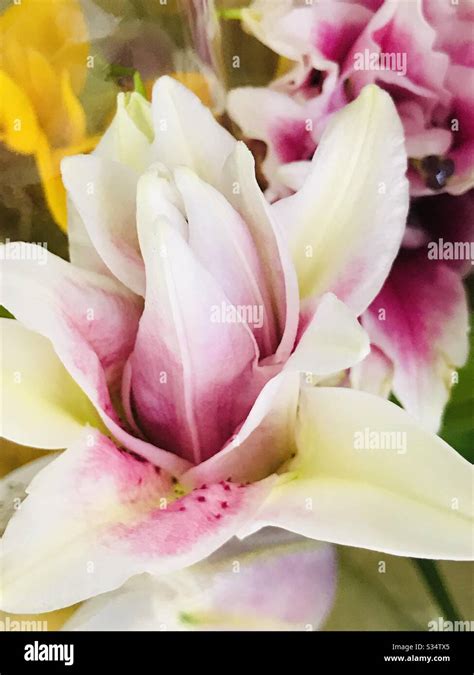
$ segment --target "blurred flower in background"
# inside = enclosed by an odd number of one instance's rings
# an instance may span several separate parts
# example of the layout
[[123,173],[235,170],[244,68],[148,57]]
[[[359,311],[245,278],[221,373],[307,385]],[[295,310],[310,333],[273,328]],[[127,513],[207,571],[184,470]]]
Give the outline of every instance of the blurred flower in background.
[[2,95],[0,118],[0,237],[33,241],[48,239],[49,249],[67,258],[67,241],[56,228],[67,229],[66,197],[59,170],[61,160],[67,156],[89,152],[95,147],[115,113],[117,92],[132,90],[143,80],[143,93],[149,97],[154,80],[161,74],[171,74],[196,93],[206,105],[223,108],[223,98],[210,66],[201,61],[191,47],[191,35],[183,12],[179,12],[177,0],[170,0],[165,4],[155,2],[92,0],[22,0],[21,4],[7,1],[0,4],[0,33],[3,45],[3,57],[0,72],[0,88]]
[[[391,94],[404,125],[408,156],[411,160],[410,176],[412,195],[425,195],[441,190],[460,195],[474,185],[473,51],[474,5],[471,0],[444,2],[437,0],[414,0],[410,2],[395,2],[391,0],[356,0],[352,2],[329,0],[310,2],[303,0],[256,0],[240,12],[243,27],[280,56],[279,69],[269,87],[236,89],[229,97],[229,112],[247,136],[265,141],[268,150],[264,166],[273,196],[285,195],[285,187],[295,189],[299,186],[325,126],[333,113],[355,98],[366,84],[376,83]],[[254,114],[257,105],[260,113]]]
[[[376,83],[390,94],[403,124],[408,158],[412,206],[403,246],[382,291],[361,319],[376,347],[353,378],[352,385],[384,395],[392,390],[403,406],[429,429],[438,431],[458,370],[466,363],[468,352],[468,306],[462,278],[473,269],[469,255],[455,267],[444,256],[429,257],[427,247],[435,232],[441,240],[456,243],[466,251],[474,237],[474,222],[471,216],[474,179],[473,51],[474,3],[470,0],[453,3],[430,0],[407,2],[388,0],[318,0],[254,0],[250,6],[223,12],[224,17],[240,19],[242,27],[278,55],[278,65],[267,86],[242,86],[229,91],[228,111],[245,136],[264,144],[262,171],[268,187],[267,196],[283,212],[285,199],[304,184],[312,165],[311,160],[333,115],[357,96],[367,83]],[[355,162],[359,151],[358,142],[347,134],[347,161]],[[390,194],[391,185],[379,186]]]
[[24,0],[19,4],[10,5],[0,18],[0,32],[3,45],[3,58],[0,80],[3,102],[1,114],[1,140],[11,151],[35,157],[47,203],[55,220],[61,228],[66,229],[66,199],[59,173],[60,160],[65,156],[88,151],[94,147],[97,138],[88,134],[85,111],[78,97],[85,83],[89,50],[87,26],[79,3],[74,0],[58,0],[54,2],[43,2],[35,0]]

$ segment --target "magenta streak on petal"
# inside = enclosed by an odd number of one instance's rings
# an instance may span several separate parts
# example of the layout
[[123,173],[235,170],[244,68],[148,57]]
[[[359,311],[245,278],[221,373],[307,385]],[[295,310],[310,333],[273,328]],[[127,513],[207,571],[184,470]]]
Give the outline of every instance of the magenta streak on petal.
[[328,22],[319,22],[316,27],[315,36],[313,40],[326,58],[338,63],[342,65],[350,48],[362,30],[363,24],[359,22],[350,23],[348,22],[343,25],[335,25]]
[[472,171],[474,160],[474,115],[473,111],[474,101],[473,78],[472,70],[461,66],[452,66],[448,72],[449,78],[448,85],[453,94],[453,101],[450,113],[450,120],[458,120],[458,130],[453,135],[453,146],[449,154],[455,165],[455,176],[461,176]]
[[446,361],[446,367],[460,365],[463,359],[463,353],[467,347],[465,307],[465,297],[460,277],[442,261],[428,259],[427,249],[402,250],[399,255],[385,285],[364,316],[363,322],[373,342],[393,361],[395,368],[394,391],[405,405],[409,405],[411,413],[421,414],[413,407],[422,405],[431,392],[426,389],[429,378],[444,378],[446,374],[437,370],[440,359]]
[[303,120],[279,120],[271,130],[272,141],[274,145],[280,162],[285,163],[311,158],[314,152],[316,146],[311,136],[310,132],[305,129],[306,122]]

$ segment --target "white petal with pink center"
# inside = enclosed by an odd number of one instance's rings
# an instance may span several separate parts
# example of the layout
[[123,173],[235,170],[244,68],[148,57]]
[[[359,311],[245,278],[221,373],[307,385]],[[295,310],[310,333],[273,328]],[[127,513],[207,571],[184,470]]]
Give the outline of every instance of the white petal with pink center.
[[223,482],[196,489],[183,496],[172,476],[140,458],[117,448],[111,440],[91,428],[85,430],[81,438],[36,476],[28,489],[28,497],[10,521],[1,542],[0,565],[2,583],[0,605],[6,611],[39,613],[70,605],[84,599],[116,588],[133,575],[144,572],[160,574],[192,564],[206,557],[231,537],[268,493],[272,479],[246,486]]

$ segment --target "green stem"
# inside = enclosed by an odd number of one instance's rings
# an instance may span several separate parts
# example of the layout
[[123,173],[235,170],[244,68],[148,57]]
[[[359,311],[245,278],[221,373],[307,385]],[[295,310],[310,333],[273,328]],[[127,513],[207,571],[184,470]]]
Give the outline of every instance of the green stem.
[[220,19],[227,20],[241,20],[242,16],[242,8],[224,8],[216,10]]
[[422,576],[426,586],[433,596],[444,615],[444,619],[450,621],[462,621],[462,616],[451,598],[440,574],[435,562],[431,560],[421,559],[412,559]]
[[127,76],[133,77],[134,73],[136,72],[134,68],[120,65],[121,64],[110,64],[108,72],[108,76],[112,79],[122,77],[129,77]]
[[137,71],[136,70],[133,76],[134,88],[135,92],[136,92],[140,94],[145,98],[146,98],[146,90],[143,81],[139,72]]

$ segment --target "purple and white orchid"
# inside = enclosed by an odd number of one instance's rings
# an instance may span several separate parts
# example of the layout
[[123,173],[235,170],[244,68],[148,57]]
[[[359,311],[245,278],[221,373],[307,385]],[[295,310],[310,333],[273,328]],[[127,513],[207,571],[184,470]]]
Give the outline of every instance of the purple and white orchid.
[[273,195],[283,195],[286,187],[299,186],[328,121],[335,112],[358,96],[364,85],[376,83],[392,96],[403,124],[410,163],[409,174],[412,195],[426,195],[441,190],[458,195],[474,186],[474,139],[473,96],[474,86],[472,40],[474,21],[474,3],[470,0],[456,2],[384,0],[254,0],[250,7],[241,10],[244,27],[288,62],[287,72],[268,87],[244,87],[232,91],[229,97],[229,111],[248,137],[265,141],[268,150],[263,168]]
[[[69,200],[70,263],[49,254],[44,265],[35,264],[35,245],[27,245],[30,260],[19,260],[3,250],[1,302],[17,319],[3,319],[3,436],[17,443],[54,450],[67,448],[45,465],[43,457],[24,501],[9,520],[1,541],[0,608],[10,612],[44,612],[89,599],[70,622],[73,628],[317,627],[328,613],[334,579],[334,554],[321,540],[409,556],[465,560],[472,558],[471,465],[443,441],[423,428],[405,411],[384,399],[351,388],[330,386],[334,377],[361,362],[369,351],[369,339],[357,319],[379,293],[401,244],[409,205],[403,130],[390,96],[372,84],[332,119],[321,139],[306,182],[296,194],[271,209],[257,184],[251,152],[222,128],[192,93],[166,76],[155,83],[151,107],[139,94],[120,95],[117,115],[94,154],[65,159],[62,169]],[[369,429],[371,434],[403,433],[404,452],[360,446],[354,440]],[[35,467],[4,482],[28,483]],[[295,236],[289,243],[279,222],[290,220]],[[261,580],[271,576],[277,586],[264,593]],[[291,532],[275,536],[267,526]],[[232,563],[241,561],[240,574],[233,574]]]
[[[419,198],[413,202],[401,251],[382,290],[361,318],[374,346],[368,358],[350,374],[353,386],[387,396],[391,389],[406,409],[429,430],[438,431],[456,374],[468,357],[468,307],[461,276],[444,259],[431,259],[427,253],[430,229],[444,217],[441,235],[447,242],[457,239],[466,247],[473,238],[472,202],[474,181],[474,147],[472,30],[474,25],[474,5],[468,0],[456,3],[416,0],[409,2],[390,0],[322,0],[311,4],[297,0],[257,0],[241,12],[244,26],[260,40],[292,64],[287,73],[266,87],[245,87],[229,92],[228,109],[247,137],[264,141],[267,149],[262,168],[269,183],[268,198],[284,197],[272,207],[292,241],[298,239],[291,214],[286,215],[286,195],[311,183],[312,154],[324,141],[324,132],[332,117],[370,83],[375,83],[391,95],[403,125],[409,168],[411,195]],[[422,199],[439,192],[451,193],[429,198],[439,205],[438,217],[420,223],[418,216]],[[351,143],[348,137],[347,146],[351,162]],[[461,201],[455,208],[453,194]]]

